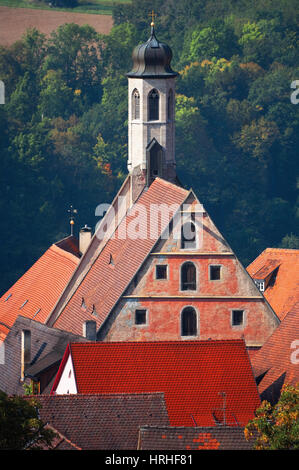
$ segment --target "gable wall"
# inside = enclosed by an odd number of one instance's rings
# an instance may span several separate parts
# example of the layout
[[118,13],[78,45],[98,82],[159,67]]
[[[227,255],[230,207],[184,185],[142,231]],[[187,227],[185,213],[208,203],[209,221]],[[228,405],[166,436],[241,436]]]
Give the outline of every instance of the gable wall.
[[[107,341],[136,341],[189,339],[181,336],[181,313],[184,307],[193,306],[197,313],[198,334],[190,339],[236,339],[244,336],[247,346],[261,346],[276,328],[278,321],[249,276],[214,225],[209,216],[200,214],[196,218],[199,244],[193,252],[180,249],[180,240],[176,240],[172,232],[167,240],[161,240],[146,261],[119,304],[114,310],[100,333],[100,339]],[[192,261],[197,269],[197,291],[182,291],[180,279],[181,265],[187,261]],[[244,325],[232,327],[231,320],[233,309],[244,310]],[[209,280],[209,265],[221,265],[221,280]],[[157,280],[155,272],[156,264],[166,264],[168,273],[167,279]],[[135,325],[135,309],[147,309],[146,324]]]

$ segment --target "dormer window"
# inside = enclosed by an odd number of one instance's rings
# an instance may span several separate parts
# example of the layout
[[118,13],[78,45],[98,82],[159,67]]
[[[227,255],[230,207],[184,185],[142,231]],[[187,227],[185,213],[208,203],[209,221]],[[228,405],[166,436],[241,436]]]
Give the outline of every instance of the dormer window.
[[263,280],[254,280],[254,281],[260,292],[264,292],[265,290],[265,281]]

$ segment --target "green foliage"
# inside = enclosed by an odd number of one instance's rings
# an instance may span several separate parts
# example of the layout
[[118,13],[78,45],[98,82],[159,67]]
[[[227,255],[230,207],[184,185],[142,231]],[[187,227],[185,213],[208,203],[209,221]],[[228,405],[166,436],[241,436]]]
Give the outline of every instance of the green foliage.
[[248,423],[245,429],[245,436],[247,440],[255,440],[255,450],[299,450],[299,383],[295,386],[285,385],[283,386],[280,398],[277,404],[273,406],[266,401],[262,402],[261,406],[256,412],[256,417]]
[[45,423],[40,420],[38,416],[38,409],[40,405],[35,399],[25,399],[19,396],[14,396],[10,397],[0,390],[0,450],[40,450],[45,446],[51,449],[51,444],[56,435],[51,429],[45,427]]
[[153,8],[157,13],[156,28],[158,38],[171,46],[173,53],[172,67],[181,73],[177,80],[176,121],[176,159],[179,179],[188,187],[192,187],[245,266],[267,246],[298,247],[298,146],[299,107],[290,102],[291,82],[299,77],[297,0],[263,0],[259,2],[238,0],[152,0],[132,0],[131,4],[114,5],[114,26],[109,35],[99,35],[89,25],[63,24],[49,38],[32,28],[12,47],[0,47],[0,78],[6,84],[6,106],[0,107],[1,153],[0,194],[0,216],[3,221],[1,252],[3,264],[6,268],[1,281],[1,291],[7,289],[41,254],[50,244],[68,233],[67,209],[71,203],[78,209],[76,229],[82,224],[95,225],[95,209],[99,203],[111,201],[126,175],[128,98],[126,73],[131,69],[131,56],[134,46],[150,37],[149,14]]

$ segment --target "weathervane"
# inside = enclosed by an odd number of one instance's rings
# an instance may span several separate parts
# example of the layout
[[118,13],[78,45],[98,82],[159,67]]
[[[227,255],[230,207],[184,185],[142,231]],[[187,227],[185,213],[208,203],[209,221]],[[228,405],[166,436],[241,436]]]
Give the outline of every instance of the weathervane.
[[71,232],[71,236],[73,236],[73,227],[75,222],[74,221],[74,214],[77,214],[77,210],[72,207],[74,206],[70,205],[70,209],[68,209],[68,213],[70,213],[70,220]]

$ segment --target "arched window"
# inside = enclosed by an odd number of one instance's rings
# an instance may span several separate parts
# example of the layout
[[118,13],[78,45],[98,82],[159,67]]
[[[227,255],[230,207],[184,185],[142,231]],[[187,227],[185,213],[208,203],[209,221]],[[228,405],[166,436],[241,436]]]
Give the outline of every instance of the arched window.
[[168,119],[169,121],[173,119],[173,113],[174,115],[173,108],[174,102],[173,95],[173,91],[174,90],[170,89],[168,97],[168,107],[167,111]]
[[154,137],[146,149],[147,153],[148,179],[148,184],[150,184],[157,176],[162,177],[163,161],[163,149],[161,145],[157,142]]
[[196,247],[196,229],[195,224],[191,221],[187,221],[181,228],[181,248],[184,249],[195,249]]
[[195,265],[191,262],[185,262],[181,267],[181,290],[196,290],[197,286],[196,285],[196,269]]
[[182,312],[181,317],[181,336],[197,336],[197,315],[195,309],[192,307],[185,307]]
[[152,89],[149,94],[148,97],[148,120],[151,121],[155,120],[159,120],[159,94],[157,90],[156,89]]
[[140,95],[137,89],[134,89],[132,95],[132,118],[133,120],[140,119]]

